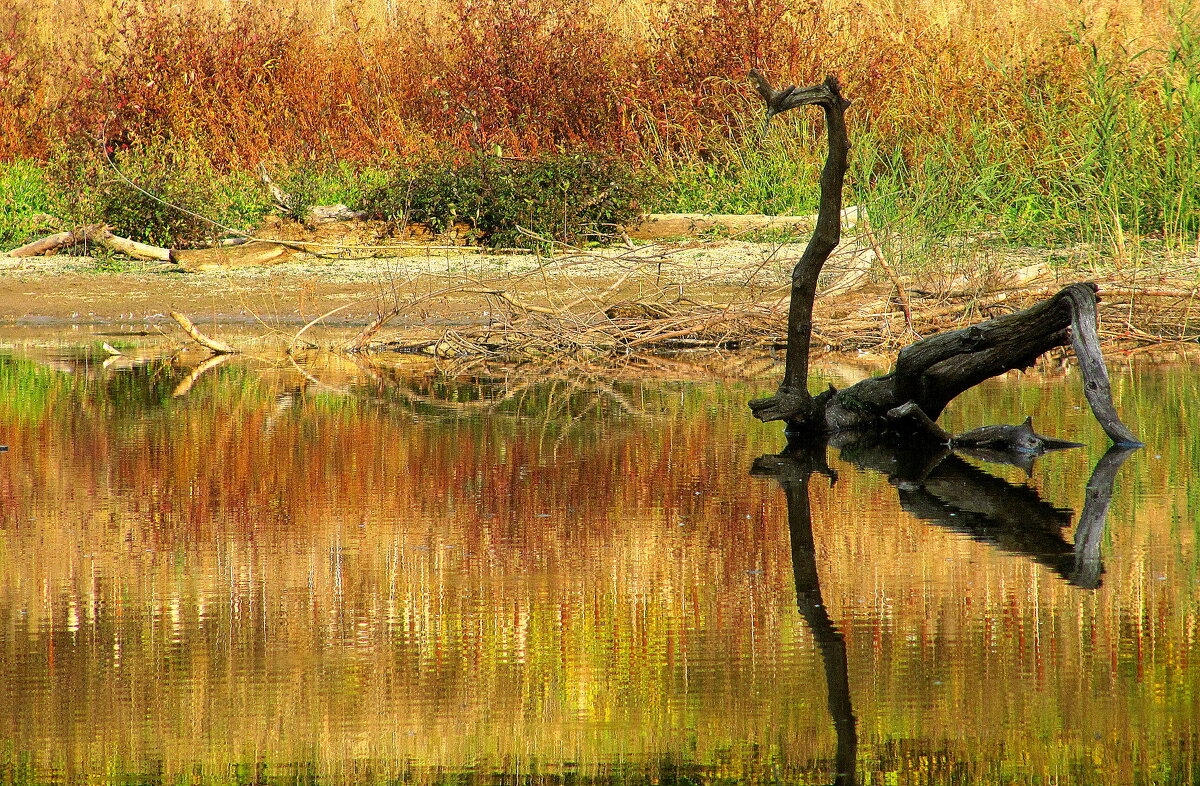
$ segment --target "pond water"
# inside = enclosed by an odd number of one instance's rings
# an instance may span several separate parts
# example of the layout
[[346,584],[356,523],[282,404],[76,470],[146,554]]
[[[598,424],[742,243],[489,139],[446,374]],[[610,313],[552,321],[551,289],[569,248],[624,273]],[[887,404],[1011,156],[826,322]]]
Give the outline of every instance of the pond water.
[[1146,448],[1109,456],[1071,370],[996,379],[954,402],[942,420],[952,431],[1032,416],[1038,431],[1088,444],[1041,458],[1030,469],[930,454],[901,455],[860,444],[787,452],[779,428],[753,422],[744,403],[775,381],[626,381],[608,374],[540,378],[388,373],[334,378],[232,359],[198,377],[171,361],[102,365],[97,354],[0,358],[0,782],[5,783],[623,783],[1106,784],[1199,782],[1200,741],[1197,428],[1200,376],[1188,365],[1124,365],[1113,370],[1117,405]]

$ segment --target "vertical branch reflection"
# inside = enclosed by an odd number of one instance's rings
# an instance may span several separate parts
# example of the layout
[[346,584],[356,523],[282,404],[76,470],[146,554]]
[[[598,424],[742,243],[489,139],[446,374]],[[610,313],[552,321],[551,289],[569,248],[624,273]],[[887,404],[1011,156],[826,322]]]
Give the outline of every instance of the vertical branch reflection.
[[1092,589],[1100,587],[1103,570],[1101,546],[1106,526],[1108,510],[1114,488],[1116,474],[1130,454],[1138,450],[1138,446],[1119,446],[1113,445],[1098,461],[1085,487],[1085,501],[1074,536],[1074,560],[1068,580],[1076,586]]
[[821,654],[826,679],[828,708],[836,730],[835,775],[834,783],[840,786],[855,783],[857,748],[856,718],[853,712],[849,685],[846,647],[844,637],[830,618],[822,596],[814,542],[809,494],[809,480],[814,473],[824,474],[836,482],[836,473],[826,465],[824,441],[790,443],[782,454],[758,457],[751,470],[752,475],[774,477],[783,489],[787,504],[793,573],[798,610],[812,634]]

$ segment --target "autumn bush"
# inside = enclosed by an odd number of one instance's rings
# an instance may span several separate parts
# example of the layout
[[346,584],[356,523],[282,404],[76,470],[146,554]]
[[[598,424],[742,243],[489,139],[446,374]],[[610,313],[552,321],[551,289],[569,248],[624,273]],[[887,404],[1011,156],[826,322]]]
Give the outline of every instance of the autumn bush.
[[811,206],[813,173],[821,157],[819,114],[785,116],[763,137],[759,102],[744,80],[749,67],[759,67],[779,82],[809,83],[837,73],[855,104],[850,116],[856,146],[850,195],[884,218],[911,218],[934,232],[987,227],[1024,241],[1126,231],[1181,237],[1200,230],[1200,19],[1194,0],[1164,6],[1144,0],[1105,0],[1085,8],[1067,3],[998,9],[971,4],[841,5],[829,0],[627,0],[604,7],[581,0],[447,0],[420,13],[361,4],[344,8],[334,25],[326,15],[259,2],[215,5],[107,0],[68,32],[34,12],[0,12],[0,158],[9,161],[75,154],[83,145],[120,152],[148,145],[196,146],[217,171],[251,171],[263,159],[292,168],[482,156],[538,160],[572,150],[621,159],[669,186],[658,193],[661,204],[684,209],[792,210]]

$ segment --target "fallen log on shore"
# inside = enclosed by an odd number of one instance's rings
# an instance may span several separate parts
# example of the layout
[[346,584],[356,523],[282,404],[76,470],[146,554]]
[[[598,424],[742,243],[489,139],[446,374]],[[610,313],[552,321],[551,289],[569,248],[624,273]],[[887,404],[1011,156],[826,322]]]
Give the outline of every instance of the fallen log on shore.
[[140,260],[165,262],[169,260],[170,250],[134,241],[113,234],[107,225],[93,224],[81,226],[71,230],[57,233],[30,243],[8,252],[9,257],[29,257],[55,253],[61,249],[87,243],[95,244]]
[[[626,234],[633,240],[654,240],[675,237],[688,237],[715,230],[725,231],[734,234],[761,231],[800,231],[811,230],[818,220],[816,215],[792,216],[777,216],[757,214],[651,213],[642,215],[638,221],[626,228]],[[849,206],[842,211],[842,220],[845,226],[856,226],[866,214],[859,206]]]

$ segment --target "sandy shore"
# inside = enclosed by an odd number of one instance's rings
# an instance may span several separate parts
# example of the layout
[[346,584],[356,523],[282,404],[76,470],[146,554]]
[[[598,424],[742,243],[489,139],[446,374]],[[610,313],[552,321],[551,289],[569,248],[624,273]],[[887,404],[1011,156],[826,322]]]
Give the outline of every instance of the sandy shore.
[[[724,241],[662,244],[631,249],[615,248],[554,256],[470,253],[343,260],[303,257],[277,266],[188,273],[175,266],[150,263],[124,263],[119,271],[90,257],[38,257],[21,259],[0,257],[0,323],[131,323],[160,320],[171,309],[224,323],[261,320],[270,324],[302,323],[339,306],[345,308],[328,318],[331,323],[360,324],[393,305],[452,287],[507,291],[531,305],[558,308],[578,300],[620,297],[690,297],[707,301],[722,297],[764,297],[784,286],[802,246]],[[481,293],[466,291],[437,296],[423,303],[423,313],[469,320],[487,305]],[[828,265],[831,281],[851,266],[864,264],[849,252],[836,255]]]

